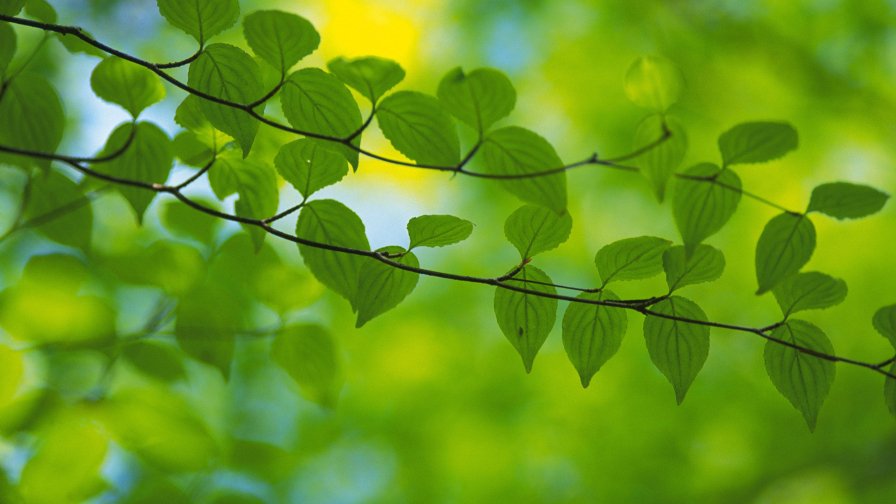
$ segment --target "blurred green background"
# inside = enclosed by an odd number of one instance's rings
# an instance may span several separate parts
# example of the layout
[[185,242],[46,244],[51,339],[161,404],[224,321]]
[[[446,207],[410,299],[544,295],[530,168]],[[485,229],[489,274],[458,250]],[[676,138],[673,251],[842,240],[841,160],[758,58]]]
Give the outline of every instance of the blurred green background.
[[[77,502],[83,494],[93,502],[309,502],[313,503],[596,502],[888,503],[896,501],[896,424],[883,403],[881,376],[841,365],[814,434],[772,385],[764,370],[761,341],[749,335],[713,330],[710,357],[681,407],[644,348],[640,316],[631,315],[623,347],[584,391],[563,350],[557,326],[527,375],[494,320],[491,289],[424,278],[403,305],[357,330],[347,302],[322,289],[305,273],[294,245],[269,239],[266,253],[254,257],[238,226],[214,227],[196,216],[179,216],[166,198],[157,198],[140,228],[120,196],[104,191],[84,210],[57,224],[74,247],[63,246],[30,229],[0,241],[0,428],[0,502],[19,492],[38,502]],[[746,188],[793,209],[803,209],[815,184],[838,180],[866,183],[892,193],[896,188],[896,2],[891,0],[739,1],[348,0],[308,1],[240,0],[243,13],[264,7],[295,11],[311,20],[322,34],[321,48],[302,65],[321,65],[335,56],[377,55],[397,59],[409,74],[399,88],[433,92],[440,76],[453,67],[494,66],[510,75],[518,91],[517,111],[501,123],[530,127],[553,142],[564,161],[627,152],[645,112],[627,101],[622,87],[626,69],[641,54],[661,54],[680,65],[688,86],[672,112],[689,132],[690,147],[684,165],[717,160],[716,136],[738,122],[767,119],[790,121],[800,132],[800,149],[779,161],[738,169]],[[406,219],[423,213],[452,213],[477,225],[467,244],[419,254],[427,267],[485,276],[497,275],[515,265],[516,253],[503,238],[503,221],[519,204],[490,182],[363,161],[359,172],[322,194],[343,201],[363,217],[372,247],[404,243]],[[896,208],[891,204],[874,217],[848,223],[817,217],[818,247],[807,268],[846,279],[851,293],[841,306],[804,316],[825,329],[839,354],[880,362],[893,351],[870,327],[875,309],[896,301],[893,255]],[[200,300],[208,310],[227,314],[242,328],[229,381],[218,370],[191,360],[182,364],[186,377],[167,381],[149,378],[121,359],[108,361],[109,348],[39,347],[47,335],[137,334],[154,312],[197,285],[208,270],[210,294]],[[598,280],[591,261],[598,247],[618,239],[647,234],[678,240],[668,203],[658,204],[640,176],[589,166],[569,173],[572,239],[536,262],[559,283],[592,284]],[[771,295],[756,298],[753,259],[756,238],[775,212],[745,198],[732,221],[708,242],[724,251],[728,266],[721,280],[686,292],[715,320],[758,327],[776,321],[780,313]],[[187,36],[164,24],[152,0],[56,1],[62,23],[82,26],[103,41],[157,61],[177,60],[195,50]],[[315,405],[271,362],[269,330],[281,322],[326,325],[337,341],[344,386],[333,409]],[[92,96],[87,77],[97,59],[67,53],[54,41],[34,63],[59,87],[69,119],[61,152],[89,155],[98,150],[124,113]],[[167,99],[144,115],[173,135],[179,130],[170,118],[184,95],[170,87]],[[3,229],[16,208],[21,184],[12,169],[1,168]],[[645,297],[664,292],[662,278],[620,284],[621,297]],[[257,149],[270,156],[287,138],[262,129]],[[395,153],[379,134],[370,134],[364,145],[376,152]],[[162,226],[173,221],[195,228],[191,239]],[[18,27],[20,52],[40,35]],[[151,339],[172,342],[170,320]],[[244,45],[237,27],[218,39]],[[284,188],[282,209],[298,196]]]

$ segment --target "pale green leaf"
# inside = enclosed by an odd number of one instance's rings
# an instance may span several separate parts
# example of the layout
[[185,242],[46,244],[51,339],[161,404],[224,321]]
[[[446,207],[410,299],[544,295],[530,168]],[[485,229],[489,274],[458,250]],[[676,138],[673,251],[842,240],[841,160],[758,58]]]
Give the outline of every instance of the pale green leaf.
[[783,213],[769,221],[763,230],[757,243],[755,264],[758,284],[757,294],[761,294],[772,289],[789,276],[798,272],[809,260],[814,250],[816,242],[816,234],[814,226],[808,216]]
[[329,71],[347,85],[354,89],[374,103],[388,91],[403,80],[405,76],[405,72],[399,64],[391,60],[372,56],[349,59],[340,57],[332,60],[328,63]]
[[[36,176],[33,180],[24,218],[28,221],[40,218],[77,201],[84,201],[84,194],[77,184],[59,172],[55,170]],[[89,250],[91,241],[93,224],[93,212],[90,204],[86,204],[81,207],[42,224],[35,229],[55,242],[85,250]]]
[[568,239],[572,228],[572,219],[569,213],[558,214],[546,208],[533,205],[525,205],[512,213],[505,222],[504,231],[507,238],[519,252],[522,259],[528,259],[540,253],[556,248]]
[[[651,186],[658,201],[663,202],[668,181],[683,160],[688,146],[687,134],[680,123],[670,118],[665,117],[666,124],[671,136],[658,145],[643,153],[639,158],[638,164]],[[639,149],[651,145],[664,135],[662,115],[650,115],[640,123],[635,133],[634,148]]]
[[645,319],[643,329],[649,355],[656,367],[663,373],[673,386],[679,405],[684,400],[686,393],[707,359],[709,350],[709,326],[686,322],[684,320],[703,321],[708,320],[704,312],[693,301],[677,296],[673,296],[650,307],[650,312],[663,315],[648,315]]
[[201,44],[213,36],[234,25],[238,19],[240,13],[238,0],[157,0],[159,11],[172,25],[192,36]]
[[382,100],[376,112],[377,121],[384,135],[398,151],[418,163],[439,166],[454,166],[460,162],[460,146],[457,130],[450,116],[436,98],[424,94],[411,91],[399,91]]
[[526,174],[561,168],[563,163],[549,142],[534,132],[518,127],[506,127],[490,133],[483,144],[481,150],[487,172],[496,175],[521,178],[501,180],[501,185],[507,190],[524,201],[549,208],[559,214],[565,211],[567,203],[566,184],[566,175],[563,171],[545,176],[525,177]]
[[[379,315],[395,307],[409,295],[417,285],[419,274],[399,269],[374,259],[368,259],[362,264],[359,275],[358,293],[356,300],[357,315],[356,328],[362,327],[365,323]],[[402,254],[391,259],[403,265],[415,268],[419,267],[418,259],[413,253],[396,246],[378,248],[378,252],[390,254]]]
[[631,280],[649,278],[663,272],[662,258],[664,253],[671,245],[671,241],[656,237],[643,236],[616,241],[603,247],[598,251],[595,257],[595,263],[605,286],[612,281]]
[[830,307],[841,303],[847,295],[847,285],[844,281],[819,272],[804,272],[788,277],[773,289],[773,293],[785,317],[803,310],[820,309]]
[[500,71],[489,68],[480,68],[466,73],[459,66],[446,74],[440,82],[437,94],[439,99],[450,113],[483,135],[496,121],[507,116],[514,108],[516,101],[516,92],[509,79]]
[[286,371],[298,385],[302,393],[310,400],[327,407],[332,407],[335,403],[341,387],[340,376],[340,362],[336,342],[332,336],[325,328],[315,325],[300,325],[289,327],[281,331],[274,339],[271,350],[271,356],[274,362]]
[[[257,219],[264,219],[272,216],[277,212],[279,199],[279,190],[275,171],[270,165],[250,162],[240,164],[241,169],[237,173],[239,184],[238,190],[239,198],[235,203],[234,208],[238,216]],[[267,234],[266,230],[254,225],[247,224],[243,227],[248,231],[253,241],[256,251],[260,250]]]
[[681,235],[688,254],[692,253],[696,246],[720,230],[728,221],[736,210],[741,197],[741,180],[732,170],[721,170],[711,163],[701,163],[685,171],[676,183],[672,204],[676,225]]
[[[627,319],[624,309],[592,304],[571,302],[564,315],[562,323],[562,333],[563,344],[570,361],[578,372],[582,386],[587,388],[594,374],[618,351],[627,328]],[[618,301],[619,299],[612,291],[604,290],[596,293],[586,292],[581,294],[576,298],[587,301]]]
[[775,122],[750,122],[737,125],[725,132],[719,137],[718,142],[724,165],[760,163],[780,158],[789,152],[796,149],[798,145],[798,135],[795,129],[789,123]]
[[182,131],[177,134],[173,140],[172,145],[174,155],[183,163],[190,166],[198,167],[202,167],[209,163],[214,157],[215,153],[213,149],[202,141],[197,134],[191,131]]
[[671,293],[687,285],[713,281],[719,278],[725,269],[725,260],[722,252],[708,245],[699,244],[688,258],[684,246],[670,247],[663,255],[663,265],[666,275],[667,284]]
[[284,74],[301,59],[315,51],[320,43],[320,36],[311,23],[304,18],[295,14],[273,10],[265,10],[251,13],[243,18],[244,35],[249,45],[254,53]]
[[[27,150],[51,153],[55,152],[62,138],[65,119],[61,101],[53,86],[42,77],[32,73],[22,73],[8,83],[0,102],[0,144]],[[25,157],[1,156],[0,161],[26,166],[35,163],[44,167],[49,166],[49,161],[34,161]]]
[[[521,292],[499,287],[495,291],[494,308],[498,324],[503,333],[520,355],[527,373],[531,372],[534,360],[556,321],[557,299]],[[543,294],[556,295],[556,288],[542,283],[553,283],[550,278],[542,271],[529,264],[521,269],[507,284]],[[541,283],[528,283],[532,281]]]
[[[833,362],[804,353],[770,339],[765,345],[765,364],[768,375],[776,388],[795,408],[801,412],[810,430],[814,432],[818,413],[832,385],[835,375],[835,366]],[[770,337],[817,352],[833,354],[834,350],[829,340],[822,330],[806,321],[798,320],[790,320],[772,332]]]
[[684,87],[684,77],[676,65],[666,58],[658,56],[641,56],[629,68],[625,77],[625,93],[631,101],[640,106],[656,112],[664,112],[672,105],[677,102]]
[[838,219],[854,219],[864,217],[876,213],[881,210],[889,198],[889,195],[871,187],[844,182],[821,184],[813,190],[809,206],[807,212],[820,212]]
[[162,100],[165,96],[165,90],[159,77],[145,68],[119,58],[112,56],[101,61],[94,69],[91,75],[91,85],[94,92],[103,100],[120,105],[135,118],[147,107]]
[[473,225],[470,221],[449,215],[424,215],[410,219],[407,226],[410,241],[409,250],[418,247],[441,247],[460,242],[468,238],[473,230]]
[[306,138],[297,140],[282,146],[274,160],[277,170],[284,179],[296,188],[301,195],[306,198],[323,188],[338,182],[348,173],[348,166],[344,157],[323,145],[321,141]]
[[45,0],[27,0],[25,7],[25,13],[30,17],[45,23],[55,24],[58,20],[58,15],[54,7]]

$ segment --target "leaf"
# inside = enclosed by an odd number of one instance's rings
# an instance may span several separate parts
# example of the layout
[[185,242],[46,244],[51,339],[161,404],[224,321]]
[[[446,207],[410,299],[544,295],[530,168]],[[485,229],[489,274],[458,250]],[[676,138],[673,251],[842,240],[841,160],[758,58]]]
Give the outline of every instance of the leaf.
[[0,79],[5,80],[5,73],[16,51],[17,41],[15,32],[9,23],[0,23]]
[[873,326],[880,334],[889,340],[892,345],[896,348],[896,305],[890,305],[881,308],[873,315]]
[[[317,134],[338,138],[346,138],[360,129],[363,124],[359,108],[346,87],[335,77],[317,68],[306,68],[292,73],[284,85],[280,95],[282,107],[287,120],[295,128]],[[356,149],[360,144],[360,134],[351,141],[354,148],[347,145],[332,142],[325,145],[341,153],[357,170],[359,154]]]
[[480,133],[480,137],[497,121],[507,116],[514,108],[516,101],[516,93],[509,79],[500,71],[489,68],[480,68],[467,73],[458,67],[447,73],[439,83],[437,94],[439,99],[451,114]]
[[54,7],[45,0],[27,0],[25,7],[25,13],[30,17],[45,23],[55,24],[58,20],[58,15]]
[[[102,59],[106,57],[107,53],[102,50],[71,34],[63,34],[59,33],[57,36],[62,45],[72,54],[81,53],[90,56],[98,57]],[[88,31],[81,28],[81,33],[91,38],[96,38]]]
[[[191,238],[203,244],[208,244],[212,243],[221,225],[221,220],[191,208],[176,200],[167,200],[161,207],[161,220],[165,227],[175,235],[180,237]],[[216,210],[220,209],[216,203],[208,199],[190,196],[192,200],[206,207]]]
[[254,53],[280,71],[283,75],[300,60],[316,50],[320,42],[320,36],[312,24],[306,19],[295,14],[274,10],[255,11],[243,18],[244,35],[249,45]]
[[[671,136],[658,145],[646,151],[639,157],[641,170],[653,189],[658,201],[663,202],[668,181],[683,160],[688,146],[687,134],[681,124],[667,117],[665,120]],[[657,114],[649,116],[640,123],[635,133],[634,148],[639,149],[651,145],[664,135],[663,116]]]
[[[104,266],[116,274],[122,282],[159,287],[166,293],[175,296],[184,295],[200,281],[205,273],[205,261],[200,252],[193,247],[172,241],[157,241],[146,247],[140,247],[136,250],[119,256],[112,256],[105,259]],[[136,263],[143,267],[135,267]]]
[[[358,315],[356,324],[356,328],[360,328],[367,322],[377,316],[395,307],[411,293],[417,285],[419,274],[399,269],[374,259],[368,259],[363,262],[360,270],[356,306]],[[411,267],[418,268],[419,264],[417,257],[411,252],[405,251],[402,247],[392,246],[378,249],[378,252],[390,254],[403,254],[392,259],[397,262]]]
[[296,188],[301,195],[306,198],[323,188],[338,182],[348,173],[347,163],[344,157],[323,146],[320,141],[305,138],[283,145],[276,156],[274,162],[277,170],[284,179]]
[[11,16],[16,16],[24,6],[27,0],[0,0],[0,14]]
[[25,374],[25,363],[24,352],[19,351],[2,344],[0,344],[0,361],[4,364],[0,369],[0,409],[4,409],[12,402],[17,395],[22,385]]
[[756,252],[756,270],[758,285],[757,296],[772,289],[787,277],[796,273],[808,262],[814,250],[816,242],[816,236],[815,229],[810,219],[804,215],[796,215],[788,213],[782,213],[768,222],[758,240]]
[[[39,175],[33,179],[27,208],[24,217],[26,221],[48,215],[55,211],[76,201],[81,201],[85,196],[79,186],[64,175],[54,170]],[[53,241],[87,251],[91,244],[93,221],[93,211],[89,204],[73,210],[42,224],[35,229]]]
[[[260,71],[255,61],[247,54],[237,47],[225,44],[211,44],[190,66],[188,76],[188,85],[211,96],[239,104],[248,104],[261,97],[264,92],[259,76]],[[259,122],[250,116],[245,111],[203,99],[199,103],[200,110],[213,126],[236,139],[242,148],[244,157],[248,155],[258,130]],[[265,108],[263,103],[256,108],[260,112]],[[189,0],[185,4],[201,0]]]
[[335,340],[325,328],[315,325],[299,325],[286,328],[277,335],[272,344],[271,355],[274,362],[286,371],[299,386],[304,395],[311,400],[328,408],[334,405],[341,386],[339,381],[340,367]]
[[568,239],[572,228],[572,219],[569,213],[557,214],[552,211],[542,207],[533,205],[524,205],[511,214],[505,222],[504,231],[507,238],[519,252],[522,259],[528,259],[540,253],[551,250],[557,247]]
[[198,135],[191,131],[182,131],[177,134],[173,140],[172,147],[174,155],[183,163],[190,166],[199,167],[203,167],[211,161],[215,155],[214,150],[200,140]]
[[160,14],[164,17],[174,26],[195,38],[201,45],[211,37],[234,25],[239,17],[239,5],[238,0],[157,0]]
[[[647,348],[651,359],[657,368],[663,373],[673,386],[678,404],[682,403],[688,390],[707,359],[709,350],[709,326],[701,325],[662,317],[648,313],[643,328]],[[687,320],[707,321],[706,315],[694,302],[679,296],[673,296],[652,306],[649,312]]]
[[658,56],[643,56],[634,61],[628,70],[625,77],[625,92],[629,99],[634,103],[642,107],[661,113],[677,102],[684,87],[684,80],[681,72],[676,65],[666,58]]
[[472,234],[473,225],[470,221],[449,215],[424,215],[410,219],[407,224],[407,228],[410,241],[409,250],[419,247],[441,247],[457,243],[465,240]]
[[359,92],[374,104],[388,91],[403,80],[405,76],[405,72],[399,64],[391,60],[372,56],[352,59],[340,58],[332,59],[328,64],[329,71],[347,85]]
[[[7,146],[33,151],[51,153],[55,152],[62,138],[65,118],[61,102],[53,86],[42,77],[31,73],[24,73],[9,81],[0,101],[0,144]],[[46,167],[50,166],[48,161],[34,161],[25,157],[1,156],[0,161],[18,165],[29,166],[34,163]]]
[[[544,138],[533,132],[519,127],[506,127],[490,133],[483,144],[481,150],[486,164],[485,168],[488,173],[505,176],[518,176],[562,167],[563,163],[552,146]],[[559,214],[565,211],[567,203],[565,172],[561,171],[551,175],[523,178],[501,180],[502,186],[511,193],[525,201],[549,208]]]
[[[279,199],[279,192],[276,175],[272,167],[266,164],[252,163],[243,163],[237,174],[239,185],[238,191],[239,197],[234,206],[237,216],[258,219],[264,219],[272,216],[277,212]],[[260,250],[267,234],[266,230],[254,225],[244,224],[244,228],[248,231],[253,241],[256,251]]]
[[[495,293],[494,308],[498,324],[501,330],[520,355],[527,373],[531,372],[534,359],[550,332],[556,319],[557,305],[556,299],[506,289],[498,286]],[[537,283],[526,283],[530,281],[552,283],[550,278],[539,269],[527,264],[507,284],[536,292],[551,295],[557,295],[554,287]]]
[[827,308],[841,303],[847,295],[847,285],[844,281],[819,272],[805,272],[790,276],[773,289],[773,293],[785,317],[789,317],[791,314],[806,310]]
[[[364,224],[356,214],[336,200],[317,200],[308,203],[302,208],[297,222],[296,235],[300,238],[334,246],[363,250],[369,250],[369,244],[365,232]],[[365,258],[356,255],[340,253],[300,244],[298,246],[307,267],[319,281],[349,301],[356,310],[359,274]]]
[[[885,402],[891,415],[896,416],[896,380],[887,377],[885,378],[884,393]],[[890,367],[889,372],[892,374],[896,374],[896,363],[893,363]]]
[[684,246],[677,246],[669,248],[663,255],[663,264],[670,293],[687,285],[713,281],[719,278],[725,269],[725,260],[722,252],[708,245],[702,244],[696,247],[689,258],[686,253]]
[[175,335],[179,346],[190,357],[217,368],[225,379],[229,379],[231,364],[234,355],[236,334],[243,328],[244,307],[239,299],[211,281],[207,282],[181,297],[176,310]]
[[854,219],[864,217],[875,213],[882,209],[890,196],[872,187],[844,182],[821,184],[813,190],[809,206],[807,212],[817,211],[838,219]]
[[[578,372],[583,388],[587,388],[594,374],[618,351],[627,328],[627,319],[624,309],[598,305],[572,302],[568,306],[562,322],[563,336],[563,344],[570,361]],[[612,291],[604,290],[596,293],[585,292],[577,296],[578,299],[590,301],[620,300]]]
[[[776,388],[795,408],[801,412],[810,430],[814,431],[818,413],[831,387],[835,374],[835,363],[806,354],[770,339],[765,345],[765,364],[768,375]],[[771,337],[821,353],[833,354],[833,347],[823,331],[811,323],[800,320],[790,320],[772,332]]]
[[620,240],[605,246],[598,251],[595,257],[595,263],[605,286],[612,281],[631,280],[649,278],[663,272],[662,254],[671,246],[671,241],[660,238],[645,236]]
[[735,126],[724,133],[719,137],[718,142],[724,165],[759,163],[770,161],[782,157],[789,152],[796,149],[798,145],[798,133],[790,124],[781,122],[747,122]]
[[165,90],[158,76],[147,69],[125,60],[113,56],[104,59],[95,67],[91,75],[91,86],[95,94],[105,101],[120,105],[135,118],[147,107],[164,99],[165,95]]
[[185,380],[187,376],[186,371],[176,351],[169,346],[153,342],[144,342],[138,341],[125,346],[122,354],[123,358],[143,373],[149,376],[167,383]]
[[[162,184],[166,182],[174,162],[173,147],[165,132],[150,122],[140,122],[134,126],[130,123],[124,123],[114,130],[102,152],[104,156],[120,150],[126,143],[132,132],[132,128],[136,128],[131,144],[117,157],[107,162],[94,165],[93,168],[100,172],[123,178],[145,182]],[[115,188],[123,195],[135,212],[138,221],[142,222],[145,211],[157,193],[142,188],[120,185]]]
[[676,225],[682,237],[687,253],[691,254],[698,244],[719,231],[728,221],[736,210],[741,197],[741,180],[732,170],[721,170],[711,163],[701,163],[685,171],[682,177],[677,181],[672,203]]
[[418,163],[439,166],[456,166],[460,161],[460,145],[457,131],[451,118],[436,98],[412,91],[400,91],[390,95],[382,101],[376,111],[377,121],[384,135],[398,151]]

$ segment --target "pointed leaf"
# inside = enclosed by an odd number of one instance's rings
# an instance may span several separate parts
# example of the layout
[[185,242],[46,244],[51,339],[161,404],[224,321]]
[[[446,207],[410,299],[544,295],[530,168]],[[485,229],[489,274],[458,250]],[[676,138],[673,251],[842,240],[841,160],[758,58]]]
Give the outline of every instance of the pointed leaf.
[[719,137],[718,142],[724,165],[759,163],[773,160],[782,157],[789,152],[796,149],[798,145],[798,133],[789,123],[775,122],[749,122],[737,125],[725,132]]
[[[638,159],[642,172],[649,182],[658,200],[663,201],[668,181],[683,160],[688,146],[687,134],[680,123],[667,117],[665,120],[671,136],[660,144],[642,154]],[[651,115],[641,122],[635,133],[634,148],[638,149],[652,144],[663,136],[663,115]]]
[[[799,351],[771,340],[765,345],[765,364],[768,375],[778,391],[804,416],[810,431],[814,431],[818,413],[830,389],[835,376],[835,363]],[[834,350],[829,340],[822,330],[806,321],[798,320],[790,320],[772,332],[772,337],[810,350],[827,354],[833,354]]]
[[96,95],[105,101],[120,105],[135,118],[147,107],[162,100],[165,96],[165,90],[159,77],[147,69],[125,60],[113,56],[104,59],[95,67],[91,75],[91,86]]
[[741,197],[741,180],[732,170],[721,170],[711,163],[701,163],[685,171],[676,183],[672,204],[675,221],[688,253],[692,253],[698,244],[719,231],[728,221],[736,210]]
[[677,101],[684,87],[684,80],[681,72],[676,65],[666,58],[658,56],[644,56],[637,59],[628,70],[625,77],[625,93],[631,101],[640,106],[658,112],[663,112]]
[[889,195],[869,186],[855,184],[843,182],[821,184],[813,190],[809,206],[807,212],[817,211],[838,219],[854,219],[864,217],[875,213],[881,210],[889,198]]
[[504,231],[507,238],[519,252],[522,259],[528,259],[540,253],[551,250],[557,247],[568,239],[572,228],[572,219],[569,213],[558,214],[543,207],[532,205],[524,205],[511,214],[505,222]]
[[[499,287],[495,291],[494,308],[498,324],[501,330],[520,355],[527,373],[531,372],[534,359],[550,332],[555,322],[557,309],[557,299],[514,291]],[[535,281],[545,283],[552,283],[550,278],[542,271],[532,266],[525,266],[507,284],[540,293],[556,295],[555,287],[538,283],[529,283],[526,281]]]
[[[211,96],[239,104],[248,104],[261,97],[264,93],[259,77],[260,71],[255,61],[247,54],[237,47],[225,44],[211,44],[190,66],[188,80],[190,86]],[[242,148],[244,157],[248,155],[258,130],[259,122],[250,116],[244,111],[203,99],[198,103],[203,114],[213,126],[236,139]],[[260,112],[265,108],[263,104],[256,108]]]
[[330,149],[317,140],[305,138],[297,140],[282,146],[275,158],[274,163],[281,176],[298,190],[301,195],[306,198],[323,188],[338,182],[348,173],[348,166],[344,157]]
[[[334,246],[365,250],[370,250],[363,222],[354,212],[336,200],[317,200],[308,203],[302,208],[297,222],[296,235],[300,238]],[[319,281],[346,299],[356,308],[359,274],[365,258],[359,256],[331,251],[300,244],[298,246],[307,267]]]
[[847,295],[847,285],[844,281],[819,272],[805,272],[790,276],[773,289],[773,293],[785,317],[803,310],[820,309],[830,307],[841,303]]
[[[27,150],[51,153],[55,152],[62,138],[65,118],[61,102],[53,86],[42,77],[26,72],[9,81],[0,101],[0,144]],[[33,161],[29,158],[2,155],[0,161],[18,165],[29,166],[34,163],[43,166],[49,166],[49,161]]]
[[382,100],[376,112],[377,121],[384,135],[399,152],[418,163],[440,166],[455,166],[460,162],[459,141],[457,130],[451,118],[436,98],[412,91],[399,91]]
[[[562,323],[564,347],[570,361],[578,372],[583,387],[587,388],[594,374],[618,351],[627,328],[627,318],[624,309],[584,303],[570,303],[564,315]],[[605,290],[596,293],[584,292],[576,298],[591,301],[601,301],[605,300],[618,301],[619,299],[612,291]]]
[[[272,167],[266,164],[252,163],[245,163],[240,165],[242,169],[238,171],[239,186],[238,191],[239,197],[234,206],[235,211],[238,216],[257,219],[264,219],[272,216],[277,212],[279,199],[279,192],[276,175]],[[256,251],[260,250],[267,235],[266,231],[257,226],[247,224],[243,227],[248,231],[253,241]]]
[[551,209],[558,213],[564,212],[567,204],[566,183],[566,174],[562,171],[551,175],[525,178],[525,174],[561,168],[563,163],[552,146],[544,138],[533,132],[519,127],[506,127],[490,133],[483,144],[481,149],[485,164],[484,168],[488,173],[505,176],[522,176],[522,178],[501,180],[501,185],[512,194],[527,202],[537,204]]
[[[83,191],[76,183],[57,171],[53,170],[32,179],[30,195],[24,217],[27,221],[39,218],[77,201],[83,201],[84,195]],[[90,205],[84,205],[77,209],[42,224],[36,228],[38,232],[59,243],[85,250],[89,249],[92,236],[93,212]]]
[[239,5],[238,0],[157,0],[159,11],[172,25],[192,36],[201,44],[213,36],[234,25],[239,17]]
[[280,71],[283,75],[300,60],[316,50],[320,42],[320,36],[311,23],[303,17],[290,13],[274,10],[252,12],[243,19],[244,35],[249,45],[254,53]]
[[[159,127],[149,122],[141,122],[136,124],[131,143],[119,156],[108,162],[97,164],[93,167],[98,171],[119,177],[153,183],[165,184],[174,162],[174,156],[171,141]],[[117,190],[124,196],[134,210],[138,220],[142,222],[143,214],[157,193],[142,188],[126,186],[117,186]],[[117,151],[126,144],[134,126],[129,123],[124,123],[111,134],[102,154],[110,154]]]
[[719,278],[725,269],[725,260],[722,252],[708,245],[701,244],[696,247],[690,257],[686,255],[685,247],[681,246],[672,247],[663,254],[663,265],[666,275],[667,283],[670,293],[687,285],[713,281]]
[[890,305],[881,308],[876,312],[873,318],[873,326],[879,333],[890,341],[894,348],[896,348],[896,305]]
[[[362,265],[360,271],[356,304],[358,315],[355,328],[361,328],[366,322],[383,313],[395,307],[409,295],[415,288],[420,274],[399,269],[374,259],[366,259]],[[419,264],[417,257],[413,254],[400,247],[391,246],[378,249],[378,252],[403,255],[392,259],[397,262],[411,267],[418,268]]]
[[440,82],[437,93],[440,101],[444,104],[448,111],[460,120],[482,134],[488,130],[495,122],[507,116],[514,108],[516,101],[516,93],[509,79],[500,71],[489,68],[481,68],[466,73],[459,67],[448,72]]
[[787,277],[796,273],[808,262],[814,250],[816,242],[816,236],[815,229],[810,219],[804,215],[796,215],[788,213],[784,213],[775,217],[765,226],[757,244],[756,255],[756,271],[759,289],[756,294],[761,294],[772,289]]
[[301,391],[308,399],[326,407],[332,407],[335,403],[341,387],[340,378],[340,365],[336,342],[332,336],[325,328],[315,325],[299,325],[286,328],[277,335],[272,345],[271,354],[273,361],[288,373],[299,386]]
[[707,359],[709,350],[709,327],[670,318],[671,317],[688,320],[707,321],[705,313],[693,301],[677,296],[673,296],[650,307],[650,312],[667,316],[648,315],[645,319],[643,329],[649,355],[656,367],[663,373],[673,386],[679,405],[684,399],[687,391]]
[[[287,120],[295,128],[317,134],[338,138],[346,138],[356,132],[362,125],[361,113],[357,104],[346,87],[335,77],[317,68],[306,68],[292,73],[284,85],[280,95],[282,107]],[[329,142],[326,146],[340,153],[357,169],[358,163],[358,151],[344,144]],[[360,145],[360,134],[351,143],[356,147]]]
[[25,7],[25,13],[30,17],[42,22],[54,24],[58,22],[58,15],[54,7],[45,0],[27,0]]
[[468,238],[473,230],[473,224],[469,221],[449,215],[425,215],[411,218],[407,225],[410,242],[409,249],[419,247],[440,247],[460,242]]
[[671,241],[660,238],[647,236],[632,238],[620,240],[605,246],[598,251],[595,257],[595,263],[605,286],[612,281],[631,280],[649,278],[663,272],[662,258],[664,253],[671,245]]
[[388,91],[404,79],[406,73],[399,64],[391,60],[372,56],[349,59],[340,57],[330,61],[328,65],[329,71],[347,85],[354,89],[374,103]]

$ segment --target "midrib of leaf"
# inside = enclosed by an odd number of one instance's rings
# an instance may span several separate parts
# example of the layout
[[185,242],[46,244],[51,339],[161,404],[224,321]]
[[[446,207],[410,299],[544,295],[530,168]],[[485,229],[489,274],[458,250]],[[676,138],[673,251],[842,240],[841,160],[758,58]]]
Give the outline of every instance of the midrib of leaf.
[[[793,225],[785,241],[785,246],[788,246],[791,242],[793,237],[797,230],[805,215],[800,214],[798,219]],[[775,270],[781,262],[784,253],[778,254],[773,257],[773,262],[771,270]]]

